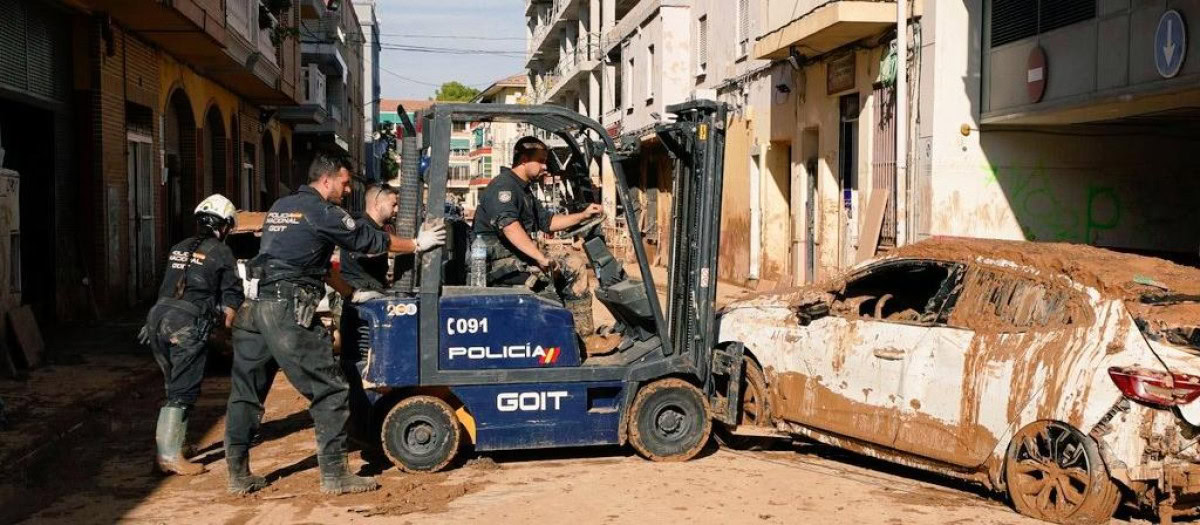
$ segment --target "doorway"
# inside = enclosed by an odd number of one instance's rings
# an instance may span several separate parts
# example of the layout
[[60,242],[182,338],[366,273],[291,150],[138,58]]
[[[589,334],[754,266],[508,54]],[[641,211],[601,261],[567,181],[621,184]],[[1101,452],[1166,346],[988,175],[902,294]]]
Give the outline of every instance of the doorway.
[[169,245],[173,245],[194,233],[194,222],[191,218],[196,199],[196,124],[189,99],[182,89],[176,89],[168,101],[166,124],[166,141],[167,187],[166,219]]
[[842,262],[854,261],[857,242],[856,214],[858,187],[858,171],[857,138],[860,107],[858,94],[849,94],[839,98],[840,113],[839,134],[839,186],[843,221],[842,225],[841,246]]

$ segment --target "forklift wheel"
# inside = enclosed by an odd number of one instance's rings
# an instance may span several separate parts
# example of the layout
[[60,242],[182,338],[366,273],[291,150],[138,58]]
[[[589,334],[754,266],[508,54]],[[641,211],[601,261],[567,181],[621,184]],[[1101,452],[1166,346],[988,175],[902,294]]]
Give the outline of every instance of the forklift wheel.
[[701,391],[688,382],[674,378],[667,378],[646,385],[638,393],[633,403],[630,416],[630,443],[638,453],[653,461],[686,461],[696,456],[706,445],[712,429],[711,414],[706,400]]
[[452,408],[443,400],[430,396],[416,396],[403,400],[390,410],[382,425],[382,445],[389,459],[402,470],[413,472],[433,472],[443,469],[456,458],[461,442],[461,426]]

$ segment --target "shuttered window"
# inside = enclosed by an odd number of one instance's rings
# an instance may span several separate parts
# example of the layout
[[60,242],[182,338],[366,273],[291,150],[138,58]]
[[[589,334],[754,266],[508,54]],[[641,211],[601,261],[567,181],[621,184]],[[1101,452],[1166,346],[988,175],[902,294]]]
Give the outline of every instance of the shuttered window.
[[697,48],[696,52],[697,62],[697,67],[696,74],[701,75],[705,74],[708,60],[708,21],[706,15],[699,18],[697,26]]
[[991,4],[991,29],[990,46],[995,47],[1080,22],[1094,18],[1096,13],[1096,0],[994,0]]
[[750,19],[749,15],[750,5],[750,0],[738,0],[737,9],[738,30],[737,32],[739,57],[748,54],[748,45],[750,30]]

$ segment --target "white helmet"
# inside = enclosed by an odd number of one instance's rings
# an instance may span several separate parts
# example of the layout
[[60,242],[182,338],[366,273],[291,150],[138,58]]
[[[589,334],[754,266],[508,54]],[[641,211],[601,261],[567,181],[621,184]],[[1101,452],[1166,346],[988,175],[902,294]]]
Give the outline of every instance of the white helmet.
[[214,234],[221,237],[236,226],[236,210],[232,202],[221,194],[213,194],[201,201],[195,209],[193,213],[200,224],[213,230]]

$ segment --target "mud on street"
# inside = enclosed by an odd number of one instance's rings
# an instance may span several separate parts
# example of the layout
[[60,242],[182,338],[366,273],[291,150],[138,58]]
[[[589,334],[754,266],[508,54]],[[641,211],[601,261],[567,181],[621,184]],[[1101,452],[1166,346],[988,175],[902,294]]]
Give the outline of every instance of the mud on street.
[[267,403],[260,443],[252,451],[253,471],[269,476],[272,486],[249,497],[235,497],[225,492],[226,475],[221,444],[228,378],[208,377],[194,416],[196,456],[210,471],[197,477],[163,477],[152,469],[154,416],[162,390],[156,379],[129,390],[125,401],[97,411],[85,428],[48,458],[29,467],[21,479],[6,478],[0,492],[6,518],[31,523],[331,523],[525,523],[529,522],[638,523],[685,519],[697,523],[801,523],[805,522],[904,523],[1037,523],[1019,516],[999,501],[983,497],[970,486],[868,460],[828,448],[802,444],[764,452],[729,451],[712,446],[696,460],[685,463],[650,463],[621,448],[533,451],[467,458],[464,466],[438,474],[404,474],[371,453],[352,452],[352,469],[378,476],[384,488],[377,492],[336,497],[319,494],[313,432],[306,401],[280,375]]

